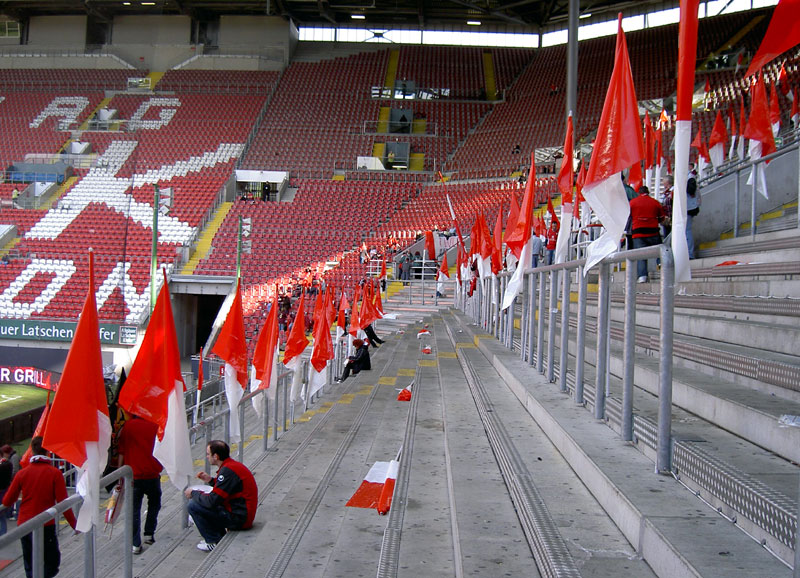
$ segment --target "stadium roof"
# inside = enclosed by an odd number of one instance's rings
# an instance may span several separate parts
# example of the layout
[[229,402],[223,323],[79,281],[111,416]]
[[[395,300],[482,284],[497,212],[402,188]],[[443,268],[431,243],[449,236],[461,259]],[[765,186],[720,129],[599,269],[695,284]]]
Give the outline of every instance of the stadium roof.
[[[201,21],[212,21],[221,15],[271,15],[291,19],[297,26],[348,26],[371,29],[434,29],[503,32],[538,32],[566,28],[569,0],[0,0],[0,15],[22,21],[32,16],[51,15],[86,14],[99,20],[108,20],[117,15],[149,14],[186,15]],[[582,22],[610,20],[621,10],[627,15],[644,13],[678,6],[678,1],[580,0],[582,16],[591,18]],[[480,26],[468,25],[468,22],[480,22]],[[354,19],[353,15],[363,15],[364,19]]]

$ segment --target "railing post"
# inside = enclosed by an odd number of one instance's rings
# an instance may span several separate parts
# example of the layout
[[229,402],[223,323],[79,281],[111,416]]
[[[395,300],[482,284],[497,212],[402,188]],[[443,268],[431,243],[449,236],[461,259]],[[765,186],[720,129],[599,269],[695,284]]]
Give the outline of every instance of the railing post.
[[[740,178],[741,174],[739,169],[735,172],[734,193],[734,212],[733,235],[734,238],[738,237],[739,229],[739,225],[738,223],[740,211]],[[799,216],[800,215],[800,211],[798,211]]]
[[533,366],[535,362],[534,347],[535,322],[537,281],[537,273],[528,273],[529,285],[529,293],[527,307],[528,326],[527,329],[528,333],[527,342],[527,358],[529,366]]
[[661,245],[660,322],[659,382],[658,440],[657,445],[657,472],[669,473],[671,469],[671,416],[672,394],[672,374],[674,307],[674,282],[675,278],[673,253],[667,245]]
[[609,266],[601,262],[599,266],[599,288],[597,306],[597,333],[595,391],[595,397],[594,418],[602,420],[605,416],[605,395],[607,360],[607,354],[609,347],[608,339],[609,317],[608,297],[609,293]]
[[245,417],[245,405],[240,403],[237,409],[239,416],[239,444],[238,453],[240,462],[244,462],[244,437],[245,425],[244,421]]
[[560,353],[559,368],[559,377],[560,391],[564,392],[568,392],[567,381],[569,337],[569,324],[570,302],[571,295],[570,290],[570,271],[564,268],[561,272],[563,281],[562,296]]
[[634,376],[635,328],[636,304],[636,263],[630,259],[626,259],[625,291],[624,346],[624,362],[621,428],[621,436],[624,441],[633,441],[633,398]]
[[751,213],[751,230],[750,232],[751,240],[754,240],[756,233],[756,211],[757,189],[757,185],[759,178],[759,173],[761,169],[759,163],[754,163],[752,170],[753,181],[752,186]]
[[[529,321],[528,310],[528,304],[530,299],[529,292],[530,287],[529,286],[528,275],[523,275],[521,289],[521,297],[520,340],[520,359],[525,362],[526,358],[526,352],[528,344],[528,325]],[[522,267],[522,262],[517,265]]]
[[263,451],[267,452],[269,448],[268,434],[269,424],[269,401],[268,397],[265,393],[261,395],[263,398],[262,403],[263,415],[262,419],[263,433]]
[[273,437],[273,440],[276,441],[278,440],[278,429],[279,411],[278,396],[276,391],[276,394],[273,401],[274,411]]
[[[95,552],[95,527],[93,526],[84,534],[84,578],[94,578],[95,574],[96,559]],[[57,532],[59,521],[59,516],[55,516],[55,526]],[[44,537],[42,531],[42,539]],[[43,542],[42,544],[42,552],[43,550]]]
[[537,368],[540,374],[544,374],[544,358],[543,354],[544,344],[544,323],[546,308],[546,297],[545,276],[545,272],[539,272],[539,301],[537,337]]
[[547,378],[550,383],[555,382],[555,362],[554,358],[555,348],[555,331],[558,293],[558,271],[549,270],[550,288],[548,315],[548,348],[547,371]]

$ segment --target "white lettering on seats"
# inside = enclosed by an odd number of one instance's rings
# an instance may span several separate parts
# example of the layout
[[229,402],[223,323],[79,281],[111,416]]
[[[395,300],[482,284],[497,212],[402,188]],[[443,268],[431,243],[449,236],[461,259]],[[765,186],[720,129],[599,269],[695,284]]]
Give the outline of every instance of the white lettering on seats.
[[71,124],[76,123],[79,116],[89,105],[89,99],[84,96],[67,96],[54,98],[36,118],[29,124],[30,128],[38,128],[48,117],[55,117],[64,120]]
[[[176,98],[168,98],[154,97],[143,102],[132,116],[128,123],[128,127],[131,131],[140,129],[157,130],[168,124],[174,117],[177,112],[177,107],[181,107],[181,101]],[[158,114],[159,116],[158,120],[149,119],[143,120],[150,108],[159,108]]]
[[[32,313],[41,313],[76,271],[76,267],[71,260],[55,260],[33,259],[30,263],[0,296],[0,310],[5,311],[19,310],[20,318],[29,318]],[[55,273],[53,278],[32,303],[14,303],[14,300],[37,273]]]

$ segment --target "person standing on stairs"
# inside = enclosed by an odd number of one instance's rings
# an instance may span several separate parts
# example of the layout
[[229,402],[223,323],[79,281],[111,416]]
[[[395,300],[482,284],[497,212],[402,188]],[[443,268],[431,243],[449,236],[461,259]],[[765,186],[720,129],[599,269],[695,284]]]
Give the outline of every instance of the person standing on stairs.
[[[631,231],[634,249],[657,245],[661,243],[659,223],[664,217],[664,210],[662,205],[649,195],[649,189],[645,186],[641,186],[637,197],[630,201]],[[644,283],[648,281],[647,260],[638,260],[637,265],[637,283]]]

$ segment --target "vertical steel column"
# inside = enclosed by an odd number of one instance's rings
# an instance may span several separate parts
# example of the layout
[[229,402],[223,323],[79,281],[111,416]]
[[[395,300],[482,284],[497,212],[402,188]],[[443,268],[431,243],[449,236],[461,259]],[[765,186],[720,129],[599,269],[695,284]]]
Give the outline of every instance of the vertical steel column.
[[505,319],[504,319],[499,306],[500,300],[499,301],[500,289],[500,280],[496,276],[492,276],[490,282],[492,289],[492,301],[491,310],[494,323],[493,333],[496,338],[504,342],[504,338],[503,338],[505,326]]
[[603,420],[605,416],[605,395],[607,360],[607,354],[609,347],[608,339],[609,315],[608,301],[609,287],[609,266],[601,262],[599,266],[599,288],[597,305],[596,364],[594,418]]
[[536,304],[537,282],[538,275],[535,273],[528,274],[529,281],[528,314],[528,332],[527,345],[528,349],[527,354],[527,358],[529,366],[534,366],[535,362],[535,357],[534,342],[536,323]]
[[550,285],[550,289],[548,313],[548,347],[547,370],[547,379],[552,384],[555,380],[554,374],[555,366],[555,331],[558,293],[558,271],[549,271]]
[[[740,204],[740,172],[738,169],[735,174],[734,193],[734,213],[733,236],[734,238],[738,237],[739,227],[738,220],[739,222]],[[798,211],[799,216],[800,215],[800,211]]]
[[[84,540],[84,578],[95,578],[96,556],[96,545],[95,541],[96,531],[96,527],[92,526],[90,530],[85,533]],[[56,530],[58,527],[59,521],[59,517],[57,514],[55,518]]]
[[[33,578],[43,578],[44,574],[44,532],[43,525],[33,530],[32,535],[32,564]],[[88,555],[86,542],[88,539],[88,535],[84,538],[85,542],[85,555]]]
[[660,290],[661,294],[660,313],[659,391],[657,458],[657,472],[669,473],[671,469],[671,421],[673,354],[674,292],[674,282],[675,278],[674,259],[671,249],[666,245],[661,245],[661,275]]
[[[288,417],[288,391],[290,386],[288,380],[284,379],[283,382],[283,427],[284,433],[287,429]],[[341,375],[341,371],[340,373],[337,375]]]
[[243,404],[239,404],[236,409],[238,413],[239,417],[239,429],[238,433],[239,437],[238,450],[239,461],[244,463],[244,433],[245,425],[244,421],[245,417],[245,407]]
[[546,289],[545,285],[544,272],[539,272],[539,303],[537,337],[537,368],[540,374],[544,374],[544,358],[543,354],[544,342],[544,324],[546,305],[545,301],[546,297]]
[[268,451],[269,445],[269,437],[268,433],[269,425],[269,402],[267,394],[263,394],[262,406],[263,414],[262,413],[263,429],[263,450],[264,452]]
[[624,367],[623,380],[622,414],[621,419],[621,436],[624,441],[633,441],[633,404],[634,370],[635,333],[636,301],[636,266],[634,261],[626,259],[625,296],[624,341],[624,354],[623,363]]
[[570,302],[571,295],[570,290],[570,271],[566,269],[561,271],[563,284],[562,292],[561,329],[559,372],[559,379],[560,391],[567,392],[567,380],[569,337],[569,324]]
[[[798,146],[798,197],[797,195],[798,201],[797,222],[797,227],[800,231],[800,146]],[[797,563],[794,567],[797,568]],[[797,97],[796,93],[794,97]]]
[[528,345],[528,325],[529,321],[528,310],[528,304],[530,299],[529,292],[530,287],[527,274],[522,276],[521,298],[520,339],[520,359],[525,362],[526,358],[526,352]]
[[[274,411],[273,437],[274,442],[278,440],[279,418],[279,413],[278,392],[276,391],[273,401]],[[266,395],[268,390],[265,390],[264,396]]]

